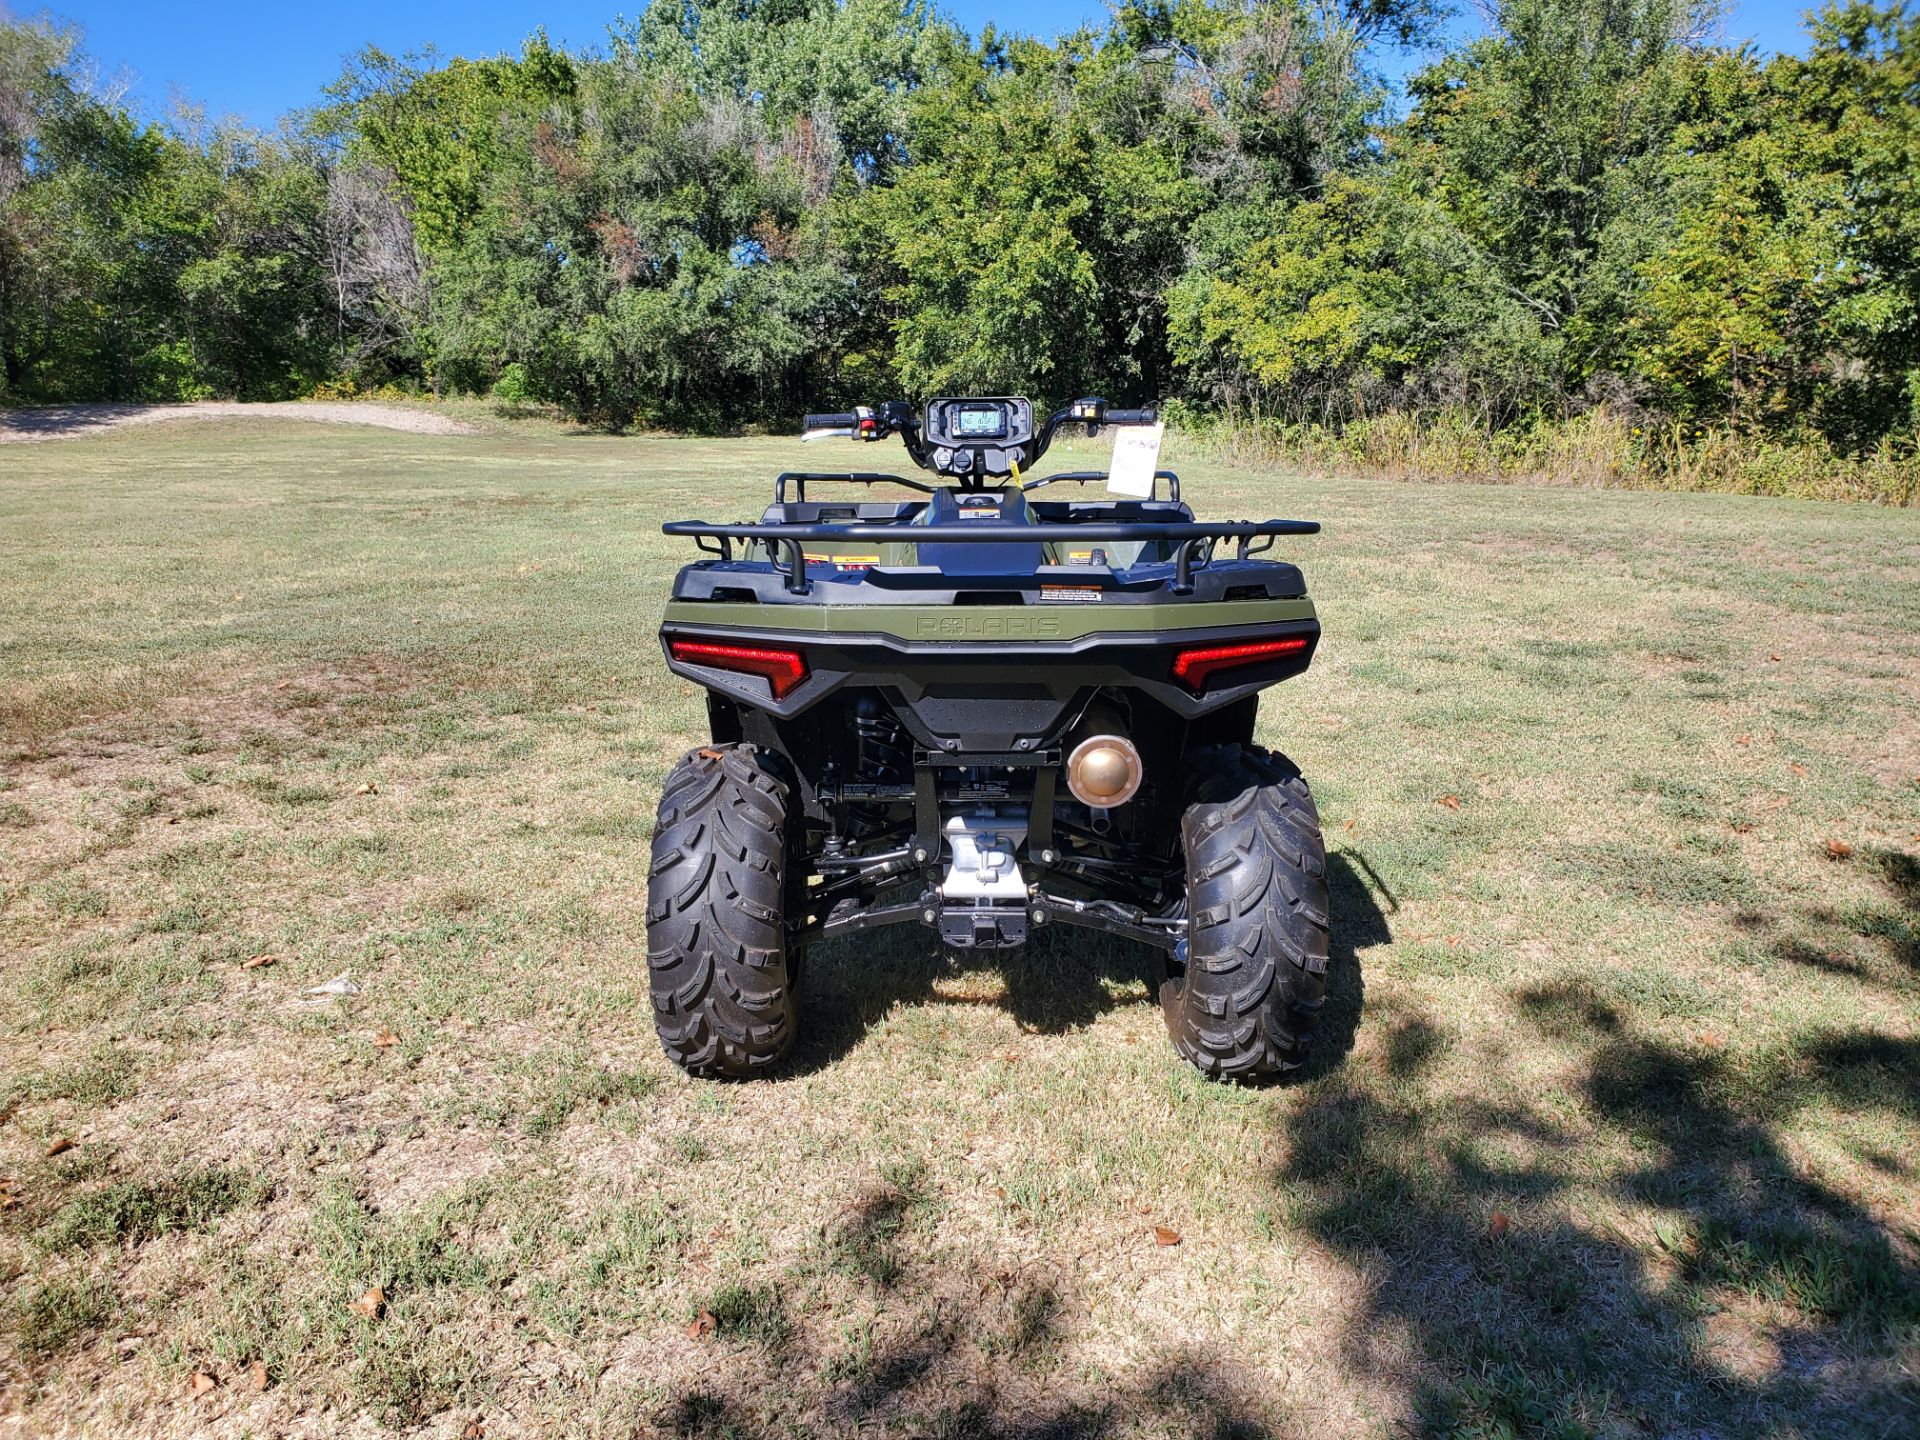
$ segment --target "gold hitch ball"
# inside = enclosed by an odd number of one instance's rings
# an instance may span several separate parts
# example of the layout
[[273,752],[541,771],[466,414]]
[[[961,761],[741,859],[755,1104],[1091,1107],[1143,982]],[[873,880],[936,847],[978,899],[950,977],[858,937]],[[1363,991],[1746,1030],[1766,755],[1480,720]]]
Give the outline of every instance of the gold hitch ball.
[[1143,777],[1143,764],[1137,748],[1125,737],[1114,735],[1096,735],[1081,742],[1072,750],[1067,763],[1068,786],[1075,799],[1091,808],[1101,810],[1117,808],[1132,799],[1138,790]]

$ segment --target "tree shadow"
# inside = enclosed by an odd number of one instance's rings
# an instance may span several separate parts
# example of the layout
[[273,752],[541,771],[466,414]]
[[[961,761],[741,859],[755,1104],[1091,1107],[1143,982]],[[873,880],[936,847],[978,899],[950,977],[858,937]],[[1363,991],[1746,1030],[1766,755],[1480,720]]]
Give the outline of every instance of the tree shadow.
[[1301,1080],[1327,1075],[1343,1065],[1354,1047],[1365,1005],[1365,977],[1360,952],[1393,942],[1387,914],[1398,909],[1398,899],[1361,851],[1336,850],[1326,856],[1330,907],[1329,960],[1326,998],[1320,1016],[1312,1054],[1300,1073]]
[[[1121,1006],[1155,1005],[1163,961],[1150,947],[1089,930],[1059,927],[1034,932],[1025,948],[1009,951],[971,952],[947,949],[918,926],[900,926],[884,932],[847,936],[812,947],[804,962],[802,1022],[789,1073],[808,1074],[845,1058],[875,1025],[902,1006],[950,1004],[999,1006],[1030,1034],[1056,1035],[1078,1032]],[[1386,915],[1398,902],[1360,851],[1334,851],[1327,858],[1331,925],[1327,993],[1312,1054],[1302,1076],[1321,1075],[1339,1067],[1353,1048],[1366,998],[1360,951],[1392,942]],[[996,968],[1005,988],[998,998],[950,1001],[935,991],[937,980],[977,965]]]
[[944,1298],[924,1300],[888,1339],[861,1354],[830,1353],[803,1330],[790,1335],[777,1352],[739,1347],[704,1380],[683,1386],[654,1414],[649,1431],[692,1440],[745,1440],[797,1434],[898,1434],[966,1440],[1099,1440],[1137,1434],[1181,1434],[1209,1440],[1267,1440],[1299,1429],[1263,1377],[1211,1346],[1189,1343],[1170,1345],[1119,1383],[1048,1380],[1063,1339],[1054,1321],[1073,1304],[1064,1286],[1010,1274],[923,1276]]
[[90,402],[70,404],[0,407],[0,429],[34,437],[60,437],[97,430],[118,420],[146,413],[156,407],[144,404]]
[[[805,1434],[892,1434],[974,1440],[1095,1440],[1144,1434],[1258,1440],[1301,1431],[1264,1374],[1244,1364],[1226,1347],[1183,1335],[1155,1345],[1116,1380],[1069,1354],[1079,1327],[1093,1317],[1070,1262],[930,1257],[911,1217],[929,1195],[922,1170],[903,1163],[822,1222],[811,1248],[791,1257],[780,1279],[750,1288],[734,1282],[691,1304],[705,1309],[696,1342],[717,1347],[695,1371],[674,1367],[679,1379],[640,1430],[700,1440]],[[814,1320],[829,1275],[857,1287],[832,1326]]]
[[[1884,1106],[1912,1114],[1920,1094],[1920,1041],[1859,1030],[1805,1039],[1773,1075],[1641,1026],[1583,981],[1561,981],[1522,992],[1516,1008],[1541,1041],[1579,1039],[1588,1045],[1571,1107],[1520,1095],[1462,1095],[1430,1085],[1437,1052],[1419,1042],[1431,1022],[1411,1016],[1391,1035],[1382,1072],[1347,1070],[1283,1117],[1288,1154],[1275,1177],[1295,1223],[1351,1262],[1367,1286],[1341,1348],[1346,1365],[1384,1385],[1403,1379],[1411,1345],[1427,1378],[1415,1399],[1423,1434],[1580,1434],[1623,1427],[1657,1434],[1895,1433],[1920,1421],[1920,1384],[1894,1364],[1853,1364],[1840,1384],[1827,1378],[1837,1346],[1857,1355],[1891,1355],[1920,1322],[1920,1272],[1911,1258],[1919,1241],[1810,1175],[1780,1144],[1773,1122],[1816,1100],[1858,1113]],[[1581,1197],[1598,1191],[1632,1226],[1588,1218]],[[1730,1327],[1754,1339],[1763,1363],[1718,1349]]]

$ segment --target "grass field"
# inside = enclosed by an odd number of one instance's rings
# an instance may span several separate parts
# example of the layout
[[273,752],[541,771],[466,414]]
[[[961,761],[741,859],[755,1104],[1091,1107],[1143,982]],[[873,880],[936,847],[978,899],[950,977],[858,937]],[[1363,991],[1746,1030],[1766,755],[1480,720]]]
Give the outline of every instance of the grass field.
[[[699,695],[664,672],[652,633],[681,547],[658,536],[662,519],[755,513],[774,469],[821,454],[770,441],[689,443],[514,433],[468,438],[226,425],[168,426],[10,448],[0,470],[0,1434],[580,1436],[1899,1436],[1920,1424],[1920,513],[1707,496],[1326,482],[1183,464],[1202,513],[1320,517],[1326,533],[1298,543],[1327,631],[1314,672],[1267,697],[1260,727],[1315,783],[1333,852],[1335,968],[1322,1052],[1302,1079],[1267,1089],[1208,1085],[1172,1056],[1134,948],[1060,933],[989,964],[894,931],[815,954],[796,1063],[770,1084],[690,1083],[657,1052],[644,979],[644,857],[661,776],[702,734]],[[346,971],[360,994],[308,1002],[301,991]]]

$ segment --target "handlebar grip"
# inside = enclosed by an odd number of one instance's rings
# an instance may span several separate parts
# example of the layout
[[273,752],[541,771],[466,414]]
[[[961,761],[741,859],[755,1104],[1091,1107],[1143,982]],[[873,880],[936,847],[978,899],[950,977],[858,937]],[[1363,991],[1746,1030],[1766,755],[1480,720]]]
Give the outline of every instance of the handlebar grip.
[[1139,409],[1110,409],[1105,412],[1104,423],[1110,425],[1150,425],[1157,421],[1157,411],[1151,407]]
[[851,428],[857,424],[858,417],[849,411],[845,413],[808,413],[803,418],[803,428],[809,430]]

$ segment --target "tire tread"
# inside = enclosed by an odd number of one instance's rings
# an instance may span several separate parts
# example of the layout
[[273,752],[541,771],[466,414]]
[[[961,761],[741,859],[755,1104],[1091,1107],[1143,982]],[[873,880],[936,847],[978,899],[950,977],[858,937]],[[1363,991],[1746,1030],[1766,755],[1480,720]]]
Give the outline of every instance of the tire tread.
[[795,1015],[785,929],[785,881],[789,788],[779,757],[757,746],[734,744],[704,746],[686,755],[668,776],[659,805],[650,859],[647,902],[648,966],[656,1028],[667,1055],[690,1074],[713,1078],[743,1078],[764,1073],[780,1062],[792,1043]]
[[1310,789],[1292,761],[1254,746],[1229,744],[1200,749],[1189,758],[1190,802],[1181,822],[1188,877],[1188,951],[1185,973],[1163,983],[1159,999],[1174,1047],[1183,1057],[1210,1076],[1235,1079],[1281,1074],[1304,1063],[1325,992],[1329,919],[1323,836]]

